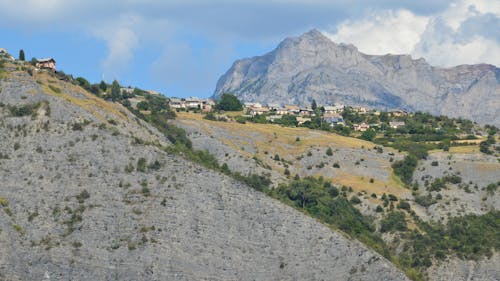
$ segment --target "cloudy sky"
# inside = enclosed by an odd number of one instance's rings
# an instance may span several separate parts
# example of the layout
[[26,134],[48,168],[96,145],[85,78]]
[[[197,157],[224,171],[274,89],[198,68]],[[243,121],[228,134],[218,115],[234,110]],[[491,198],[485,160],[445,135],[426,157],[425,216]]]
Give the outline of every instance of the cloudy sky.
[[432,64],[438,66],[451,66],[461,64],[488,63],[500,66],[500,0],[460,0],[454,1],[432,0],[409,1],[387,0],[186,0],[179,1],[158,0],[0,0],[0,46],[16,56],[22,47],[28,60],[33,57],[55,57],[59,69],[77,76],[84,76],[92,82],[118,80],[122,84],[157,90],[168,96],[211,96],[217,80],[236,59],[260,55],[272,50],[286,36],[296,36],[313,28],[317,28],[336,42],[352,43],[366,54],[409,53],[415,58],[423,57]]

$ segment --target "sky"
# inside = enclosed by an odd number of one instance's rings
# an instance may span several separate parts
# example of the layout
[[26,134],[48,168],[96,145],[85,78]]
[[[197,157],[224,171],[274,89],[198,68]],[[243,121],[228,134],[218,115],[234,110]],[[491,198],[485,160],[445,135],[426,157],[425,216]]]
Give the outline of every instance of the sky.
[[212,95],[218,78],[227,71],[235,60],[264,54],[272,50],[286,37],[297,36],[315,27],[337,43],[352,43],[365,54],[411,54],[413,58],[423,57],[432,65],[446,67],[462,64],[489,63],[500,67],[500,0],[456,0],[452,1],[434,0],[405,1],[395,0],[186,0],[180,1],[158,0],[0,0],[0,48],[5,48],[17,58],[20,49],[24,50],[27,59],[53,57],[57,63],[57,68],[75,77],[83,76],[93,83],[103,80],[110,82],[116,79],[123,85],[158,91],[167,96],[186,97],[190,96],[207,97]]

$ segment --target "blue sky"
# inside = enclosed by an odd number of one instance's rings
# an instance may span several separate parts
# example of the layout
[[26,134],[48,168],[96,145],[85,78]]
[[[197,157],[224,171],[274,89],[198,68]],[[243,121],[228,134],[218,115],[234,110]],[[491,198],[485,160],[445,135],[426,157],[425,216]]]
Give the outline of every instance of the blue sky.
[[271,50],[287,36],[296,36],[313,28],[317,28],[336,42],[352,43],[367,54],[408,53],[415,58],[423,57],[433,65],[450,66],[461,64],[484,63],[500,65],[500,1],[482,0],[463,0],[451,1],[431,0],[409,1],[383,0],[266,0],[214,0],[210,1],[192,0],[177,1],[159,0],[86,0],[0,0],[0,48],[4,48],[17,57],[20,48],[24,49],[27,58],[55,57],[58,68],[75,76],[82,76],[93,82],[118,80],[121,84],[159,91],[165,95],[182,97],[193,96],[208,97],[213,93],[217,80],[237,59],[261,55]]

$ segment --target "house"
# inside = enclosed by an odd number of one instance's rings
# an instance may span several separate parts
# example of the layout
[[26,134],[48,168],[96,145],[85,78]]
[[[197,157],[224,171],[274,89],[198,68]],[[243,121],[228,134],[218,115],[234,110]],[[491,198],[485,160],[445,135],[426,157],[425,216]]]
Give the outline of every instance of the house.
[[137,109],[137,105],[141,102],[146,100],[145,97],[141,96],[135,96],[137,97],[129,98],[128,97],[128,101],[129,101],[132,108]]
[[332,106],[324,106],[324,114],[327,115],[332,115],[337,113],[337,111],[336,107]]
[[299,111],[299,107],[295,105],[284,105],[286,106],[276,109],[276,114],[281,115],[291,114],[294,115],[298,113]]
[[408,113],[406,111],[397,109],[398,110],[392,110],[388,112],[391,116],[398,117],[408,115]]
[[15,58],[8,53],[6,49],[2,48],[0,48],[0,57],[2,57],[12,61],[15,61]]
[[298,123],[298,125],[301,125],[308,121],[311,121],[311,118],[310,117],[306,117],[298,116],[296,119]]
[[184,102],[186,108],[195,109],[202,109],[203,104],[203,100],[199,98],[193,97],[188,97],[190,98],[186,98]]
[[202,106],[202,111],[204,112],[208,112],[212,111],[212,110],[215,106],[215,102],[213,100],[209,99],[205,100],[204,99]]
[[366,108],[364,107],[354,107],[352,108],[354,112],[361,114],[366,114],[367,112]]
[[330,124],[331,127],[333,127],[337,125],[345,125],[345,124],[344,120],[342,116],[336,115],[338,116],[323,116],[323,122]]
[[395,121],[393,122],[389,122],[389,127],[396,129],[402,127],[403,127],[405,126],[405,122],[401,121]]
[[157,91],[153,90],[146,90],[147,93],[153,95],[161,95],[161,93]]
[[124,87],[120,88],[121,93],[124,94],[122,93],[128,94],[132,94],[134,92],[134,88],[128,87]]
[[249,112],[250,114],[250,115],[254,116],[264,114],[269,112],[270,111],[269,108],[265,107],[254,107],[252,108],[251,108]]
[[300,108],[299,111],[299,115],[302,116],[313,116],[314,114],[314,110],[313,112],[312,108],[306,107],[304,108]]
[[42,59],[37,59],[35,66],[40,69],[46,69],[55,72],[56,70],[56,61],[52,58],[44,58]]
[[266,116],[266,120],[272,122],[276,122],[274,121],[278,120],[282,118],[282,115],[269,115],[271,116]]
[[178,98],[171,98],[169,104],[170,107],[173,108],[177,109],[186,108],[185,104],[183,100]]
[[275,103],[271,103],[267,104],[267,107],[271,110],[275,110],[275,111],[279,109],[280,109],[280,105]]
[[364,122],[360,124],[353,124],[354,129],[355,131],[359,131],[363,132],[370,128],[370,124],[369,126],[368,124]]

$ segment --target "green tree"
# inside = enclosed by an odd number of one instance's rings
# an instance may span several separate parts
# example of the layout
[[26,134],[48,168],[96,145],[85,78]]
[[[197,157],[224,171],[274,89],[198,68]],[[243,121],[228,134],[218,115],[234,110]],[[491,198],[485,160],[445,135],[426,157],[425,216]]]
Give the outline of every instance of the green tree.
[[224,93],[221,97],[216,106],[217,110],[232,111],[240,111],[244,108],[243,107],[241,103],[234,94]]
[[105,81],[101,81],[99,85],[100,91],[101,89],[104,93],[107,89],[107,85]]
[[376,134],[375,130],[371,129],[367,129],[361,136],[361,138],[365,140],[370,141],[374,140],[375,136],[376,138]]
[[313,99],[311,106],[312,110],[316,110],[317,108],[317,103],[315,99]]
[[19,52],[19,60],[21,61],[25,61],[25,54],[23,49],[22,48]]
[[115,79],[112,84],[111,92],[110,97],[112,101],[116,101],[120,99],[121,99],[120,86],[119,84]]

